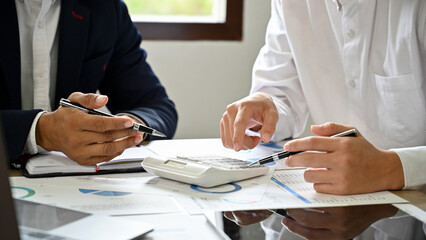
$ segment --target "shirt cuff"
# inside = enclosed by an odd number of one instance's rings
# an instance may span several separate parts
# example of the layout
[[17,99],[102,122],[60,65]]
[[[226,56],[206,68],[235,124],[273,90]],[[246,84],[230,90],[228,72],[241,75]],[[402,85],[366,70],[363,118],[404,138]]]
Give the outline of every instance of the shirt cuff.
[[426,146],[420,146],[418,147],[391,149],[397,153],[401,161],[403,169],[404,177],[405,184],[404,189],[414,189],[423,191],[426,190],[426,175],[424,174],[426,171]]
[[26,144],[24,149],[24,153],[29,154],[36,154],[40,152],[45,152],[45,150],[37,145],[36,138],[36,129],[39,118],[45,113],[46,113],[46,111],[42,111],[37,114],[34,119],[28,136],[27,139]]

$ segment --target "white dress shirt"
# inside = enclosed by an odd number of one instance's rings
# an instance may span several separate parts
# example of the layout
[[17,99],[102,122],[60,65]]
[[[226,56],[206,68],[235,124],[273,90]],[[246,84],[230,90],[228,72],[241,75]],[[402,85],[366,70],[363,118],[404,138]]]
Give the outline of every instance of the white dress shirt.
[[383,149],[395,149],[402,162],[405,179],[405,188],[420,188],[426,184],[426,119],[426,43],[426,0],[403,1],[399,0],[340,0],[340,9],[336,7],[336,0],[314,0],[310,1],[290,0],[272,0],[272,14],[267,30],[265,46],[261,50],[253,68],[253,80],[251,92],[266,92],[272,96],[279,112],[279,120],[273,140],[278,141],[286,138],[299,136],[303,131],[310,115],[314,124],[321,124],[330,121],[354,126],[371,142],[376,146]]
[[[15,0],[19,27],[21,54],[21,96],[23,110],[36,109],[42,109],[45,111],[50,111],[52,102],[55,93],[58,49],[58,36],[57,31],[59,19],[61,1],[51,0]],[[37,116],[34,121],[28,138],[24,152],[34,154],[43,150],[37,146],[35,134],[37,121],[44,112],[40,112]]]

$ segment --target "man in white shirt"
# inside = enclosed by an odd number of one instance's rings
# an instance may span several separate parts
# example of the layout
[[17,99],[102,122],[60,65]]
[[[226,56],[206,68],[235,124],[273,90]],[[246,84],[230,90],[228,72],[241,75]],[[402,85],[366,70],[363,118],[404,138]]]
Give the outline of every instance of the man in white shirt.
[[[48,0],[4,0],[0,9],[0,115],[4,127],[10,163],[18,165],[23,163],[28,156],[44,151],[60,151],[80,164],[87,165],[109,160],[122,153],[125,149],[139,144],[143,139],[152,140],[152,136],[144,136],[130,128],[135,121],[145,124],[172,138],[177,124],[177,114],[174,104],[168,97],[164,88],[146,61],[146,52],[140,48],[141,37],[131,20],[125,5],[121,0],[96,0],[74,1]],[[112,114],[121,116],[115,118],[91,115],[79,110],[59,106],[60,98],[67,98],[88,108],[99,108],[107,105]],[[102,95],[94,94],[99,90]]]
[[[224,146],[238,150],[252,148],[262,140],[266,142],[298,137],[303,131],[310,115],[314,124],[311,129],[317,136],[294,140],[286,143],[284,147],[285,151],[321,151],[294,155],[284,160],[287,165],[293,167],[306,167],[305,180],[314,183],[315,191],[336,194],[352,194],[404,188],[421,189],[426,185],[426,71],[426,2],[422,0],[407,1],[391,0],[326,0],[320,1],[272,0],[272,15],[267,29],[266,44],[261,50],[254,66],[251,92],[249,96],[229,105],[221,121],[221,135]],[[332,138],[326,137],[356,127],[360,134],[356,137]],[[251,137],[244,134],[246,129],[260,131],[261,137]]]

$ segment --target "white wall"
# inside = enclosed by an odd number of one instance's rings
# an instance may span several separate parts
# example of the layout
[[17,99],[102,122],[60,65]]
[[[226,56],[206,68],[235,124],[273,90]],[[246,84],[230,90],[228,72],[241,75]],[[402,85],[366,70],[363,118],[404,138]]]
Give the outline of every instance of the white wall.
[[251,69],[258,52],[263,45],[266,28],[270,15],[270,0],[244,0],[244,22],[243,42],[229,41],[144,41],[141,46],[148,51],[148,61],[164,85],[171,99],[175,102],[179,116],[178,128],[174,138],[201,138],[220,137],[219,122],[228,104],[248,95],[251,84]]

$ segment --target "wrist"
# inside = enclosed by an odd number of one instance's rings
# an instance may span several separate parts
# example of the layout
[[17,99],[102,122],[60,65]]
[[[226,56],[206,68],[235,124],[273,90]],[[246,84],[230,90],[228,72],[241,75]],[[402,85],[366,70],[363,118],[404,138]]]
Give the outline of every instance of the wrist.
[[383,151],[386,157],[384,159],[385,161],[383,166],[385,167],[385,171],[384,172],[385,176],[385,180],[384,185],[385,183],[385,188],[383,189],[394,190],[399,190],[403,189],[405,185],[404,178],[404,174],[402,164],[400,159],[396,152],[395,152],[391,150],[387,150]]
[[36,128],[36,132],[35,137],[36,135],[36,141],[37,145],[48,151],[52,151],[53,149],[52,145],[50,144],[46,137],[47,131],[49,125],[49,121],[50,115],[53,113],[46,113],[42,115],[41,115],[37,123]]

